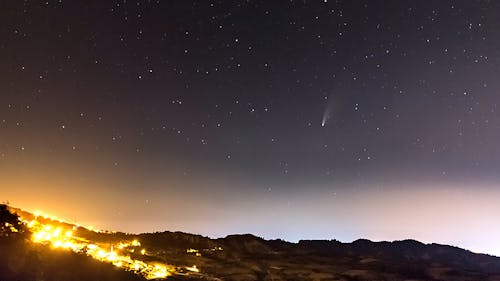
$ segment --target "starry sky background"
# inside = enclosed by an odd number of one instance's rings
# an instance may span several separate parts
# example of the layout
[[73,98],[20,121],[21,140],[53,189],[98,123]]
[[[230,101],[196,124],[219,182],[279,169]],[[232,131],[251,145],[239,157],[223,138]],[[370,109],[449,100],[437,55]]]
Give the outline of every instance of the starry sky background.
[[500,21],[500,3],[487,1],[171,1],[9,1],[0,2],[0,199],[22,208],[43,211],[96,227],[133,232],[180,230],[218,237],[233,233],[252,233],[266,238],[355,240],[362,237],[377,240],[412,239],[450,244],[500,256],[500,228],[498,221],[500,190],[500,112],[496,106],[500,101]]

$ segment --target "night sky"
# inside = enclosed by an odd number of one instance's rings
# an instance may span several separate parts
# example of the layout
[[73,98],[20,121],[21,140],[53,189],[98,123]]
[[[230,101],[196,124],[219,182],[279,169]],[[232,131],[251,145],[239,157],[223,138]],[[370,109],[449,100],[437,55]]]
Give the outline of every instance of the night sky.
[[219,237],[234,233],[252,233],[265,238],[354,240],[361,237],[375,240],[414,239],[455,245],[477,251],[500,255],[500,203],[500,37],[500,3],[493,1],[183,1],[5,1],[0,2],[0,199],[20,208],[42,211],[95,227],[132,232],[178,230]]

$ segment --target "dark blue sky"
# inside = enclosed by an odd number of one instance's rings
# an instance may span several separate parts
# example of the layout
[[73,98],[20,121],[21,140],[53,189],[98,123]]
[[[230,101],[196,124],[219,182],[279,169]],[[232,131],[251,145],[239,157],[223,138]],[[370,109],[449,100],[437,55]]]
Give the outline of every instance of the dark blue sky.
[[[425,192],[430,207],[440,197],[437,213],[416,212],[413,216],[442,216],[444,222],[473,209],[478,218],[491,215],[477,211],[487,194],[498,192],[500,158],[500,131],[499,92],[500,5],[489,1],[331,1],[5,1],[0,4],[0,185],[8,189],[4,197],[20,207],[53,210],[71,218],[132,231],[178,229],[216,235],[245,231],[268,237],[354,239],[363,236],[394,240],[402,235],[480,248],[473,241],[466,243],[452,235],[434,236],[419,235],[420,225],[401,234],[373,229],[363,231],[353,226],[354,216],[335,217],[325,226],[320,217],[343,209],[347,215],[363,211],[360,217],[369,222],[387,206],[394,206],[397,214],[402,201],[414,202],[404,194]],[[470,206],[451,213],[442,213],[453,201],[443,194],[450,190],[474,199]],[[289,230],[290,224],[274,225],[276,220],[285,222],[297,216],[297,229]],[[368,193],[378,203],[371,202],[357,206]],[[260,223],[240,224],[259,217]],[[398,224],[387,219],[387,225],[396,229]],[[92,212],[85,211],[93,201]],[[335,201],[323,201],[333,196]]]

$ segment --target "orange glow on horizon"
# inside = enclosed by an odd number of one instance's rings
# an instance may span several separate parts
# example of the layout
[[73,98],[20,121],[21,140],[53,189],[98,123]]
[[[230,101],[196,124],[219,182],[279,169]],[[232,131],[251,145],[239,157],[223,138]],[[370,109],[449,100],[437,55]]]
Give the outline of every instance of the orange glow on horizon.
[[[159,262],[147,262],[132,258],[131,256],[142,244],[136,239],[129,241],[120,241],[116,243],[102,243],[92,242],[87,239],[75,235],[79,226],[67,223],[54,216],[45,215],[40,212],[36,212],[33,219],[29,220],[21,217],[22,220],[32,233],[31,242],[48,245],[55,249],[67,249],[79,253],[83,253],[99,261],[109,263],[115,266],[141,275],[148,279],[163,279],[177,272],[176,266],[166,264]],[[183,268],[192,272],[199,272],[199,269],[195,266]],[[140,249],[142,255],[146,255],[146,249]],[[104,233],[101,231],[96,231],[87,228],[87,230],[97,233]]]

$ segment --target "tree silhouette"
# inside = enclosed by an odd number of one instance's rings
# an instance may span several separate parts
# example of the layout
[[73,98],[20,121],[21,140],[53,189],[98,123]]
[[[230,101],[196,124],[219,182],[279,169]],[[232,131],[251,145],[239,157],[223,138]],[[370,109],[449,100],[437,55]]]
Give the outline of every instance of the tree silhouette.
[[14,238],[23,237],[27,232],[26,228],[17,215],[13,213],[9,210],[7,205],[3,204],[0,204],[0,238]]

